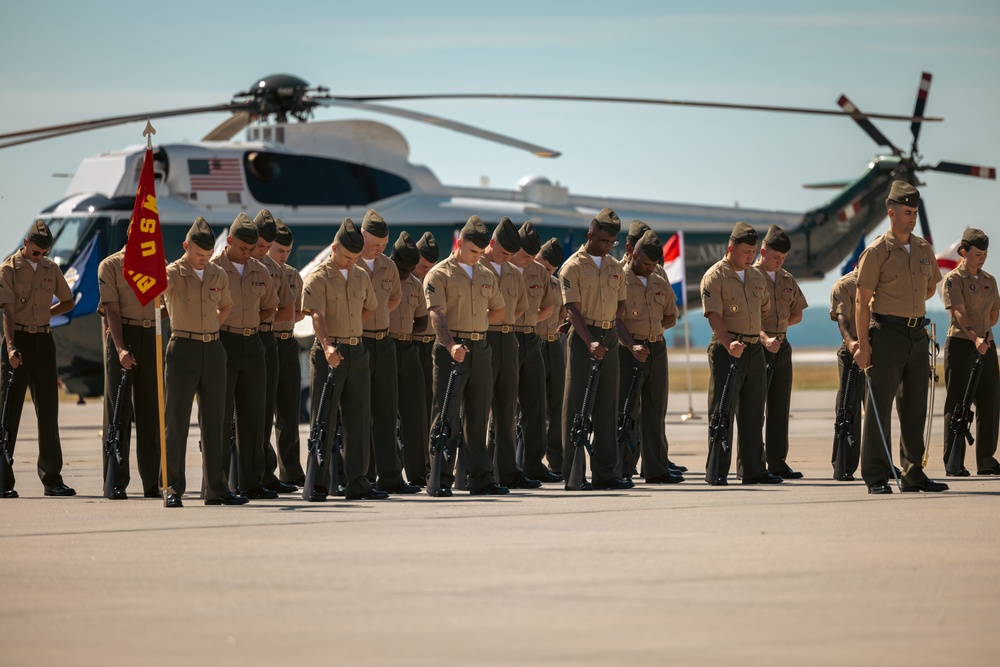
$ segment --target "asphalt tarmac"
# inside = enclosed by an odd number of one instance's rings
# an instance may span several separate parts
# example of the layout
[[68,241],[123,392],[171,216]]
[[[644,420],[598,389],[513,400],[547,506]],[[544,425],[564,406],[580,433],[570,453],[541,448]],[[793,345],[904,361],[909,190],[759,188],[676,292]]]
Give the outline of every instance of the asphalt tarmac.
[[[743,486],[731,475],[728,488],[709,487],[701,481],[707,439],[704,395],[694,397],[700,419],[680,421],[688,397],[673,396],[667,426],[672,460],[693,469],[684,484],[669,486],[644,485],[622,492],[569,493],[559,485],[497,498],[408,496],[386,501],[307,503],[294,496],[237,507],[207,507],[189,493],[183,509],[166,510],[157,499],[104,500],[101,496],[99,401],[60,405],[66,482],[78,490],[76,498],[44,498],[35,470],[35,428],[27,405],[15,465],[21,499],[0,501],[0,660],[2,665],[432,665],[720,665],[903,665],[995,665],[1000,600],[993,588],[1000,563],[999,478],[946,479],[953,489],[945,493],[868,497],[864,484],[832,481],[830,459],[834,394],[829,391],[804,391],[794,394],[789,463],[807,477],[775,487]],[[943,389],[939,387],[929,475],[944,482],[941,448]],[[196,491],[201,478],[196,429],[191,430],[188,483]],[[133,470],[132,496],[141,496]]]

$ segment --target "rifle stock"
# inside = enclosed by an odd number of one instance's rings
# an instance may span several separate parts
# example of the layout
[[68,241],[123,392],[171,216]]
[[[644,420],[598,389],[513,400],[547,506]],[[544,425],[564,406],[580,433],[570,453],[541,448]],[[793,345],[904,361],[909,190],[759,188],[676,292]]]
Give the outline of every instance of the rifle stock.
[[228,485],[231,492],[235,495],[240,495],[239,462],[239,456],[237,443],[236,422],[236,411],[234,409],[231,421],[230,446],[230,461],[228,475]]
[[719,402],[710,419],[709,430],[710,439],[709,456],[706,473],[706,478],[713,482],[719,478],[719,465],[722,452],[728,452],[729,448],[730,420],[729,416],[732,402],[732,391],[731,386],[738,364],[738,359],[730,356],[730,364]]
[[333,387],[335,370],[328,366],[326,375],[320,394],[319,402],[314,419],[310,427],[310,432],[307,442],[307,463],[305,479],[302,491],[303,500],[309,500],[316,488],[319,471],[323,464],[323,451],[327,433],[326,423],[328,419],[326,412],[329,400],[329,396]]
[[978,354],[967,380],[961,403],[955,407],[951,420],[951,425],[953,437],[949,453],[948,470],[957,471],[963,467],[964,457],[963,441],[971,447],[976,442],[971,432],[971,426],[974,416],[972,405],[983,368],[985,355]]
[[594,358],[591,363],[591,367],[581,409],[574,417],[570,437],[574,452],[570,475],[566,485],[569,490],[578,490],[583,487],[585,480],[586,452],[593,456],[594,448],[590,441],[593,431],[592,412],[596,389],[600,374],[602,362]]
[[451,426],[450,422],[457,375],[458,375],[460,363],[454,360],[448,378],[440,414],[434,426],[431,436],[431,448],[432,460],[431,473],[428,480],[427,493],[432,496],[437,495],[441,489],[440,478],[444,462],[450,460],[447,448],[447,444],[451,434]]
[[13,385],[16,370],[11,366],[6,375],[6,386],[0,419],[0,492],[12,490],[8,487],[8,480],[13,478],[12,471],[13,457],[10,447],[10,433],[7,423]]
[[[108,427],[108,431],[105,435],[104,447],[107,461],[104,478],[104,497],[108,499],[112,498],[114,492],[117,469],[123,462],[120,448],[122,435],[124,429],[121,423],[122,408],[127,396],[131,374],[129,370],[122,368],[120,382],[117,389],[112,415]],[[130,346],[128,351],[130,355],[132,351]]]
[[635,453],[637,444],[632,435],[635,425],[634,413],[636,397],[641,377],[644,371],[644,366],[640,363],[636,363],[627,395],[621,412],[618,417],[617,440],[620,446],[623,445],[628,447],[629,452]]

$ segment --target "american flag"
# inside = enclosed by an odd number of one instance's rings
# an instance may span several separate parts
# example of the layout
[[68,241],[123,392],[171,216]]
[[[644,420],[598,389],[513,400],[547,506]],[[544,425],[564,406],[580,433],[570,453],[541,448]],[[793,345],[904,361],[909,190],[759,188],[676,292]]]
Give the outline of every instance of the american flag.
[[243,180],[239,158],[210,158],[208,159],[188,159],[188,166],[192,191],[243,191]]

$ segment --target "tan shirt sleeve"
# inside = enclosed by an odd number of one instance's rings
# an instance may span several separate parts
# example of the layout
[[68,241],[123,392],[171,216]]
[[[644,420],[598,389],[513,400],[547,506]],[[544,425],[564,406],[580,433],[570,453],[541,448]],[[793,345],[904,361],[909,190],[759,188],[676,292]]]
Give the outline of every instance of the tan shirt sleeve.
[[703,307],[703,311],[706,317],[710,313],[722,314],[724,311],[722,285],[721,286],[722,278],[719,272],[713,268],[707,273],[703,277],[701,284],[701,294]]

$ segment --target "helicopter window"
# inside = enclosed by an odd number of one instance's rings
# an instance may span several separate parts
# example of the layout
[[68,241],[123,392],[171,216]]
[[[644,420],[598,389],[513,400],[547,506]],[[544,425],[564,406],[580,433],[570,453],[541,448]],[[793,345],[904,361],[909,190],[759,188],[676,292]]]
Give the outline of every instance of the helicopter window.
[[411,191],[410,185],[405,179],[385,171],[366,166],[333,159],[255,151],[245,154],[244,161],[248,187],[252,196],[261,203],[272,205],[305,206],[342,206],[363,205]]
[[107,224],[108,218],[96,218],[87,216],[85,217],[70,217],[63,219],[57,230],[49,227],[54,237],[53,243],[49,255],[51,260],[62,268],[72,262],[77,251],[81,249],[84,240],[93,226],[103,220]]

